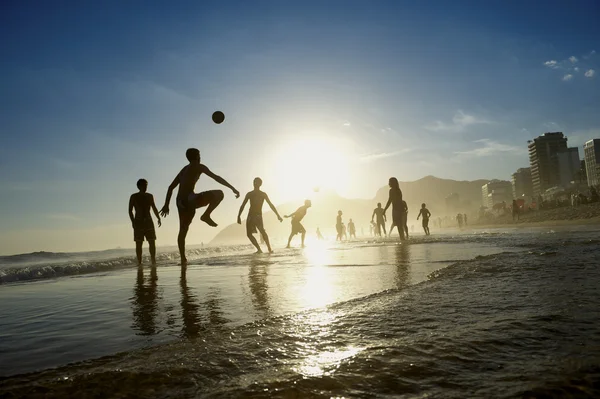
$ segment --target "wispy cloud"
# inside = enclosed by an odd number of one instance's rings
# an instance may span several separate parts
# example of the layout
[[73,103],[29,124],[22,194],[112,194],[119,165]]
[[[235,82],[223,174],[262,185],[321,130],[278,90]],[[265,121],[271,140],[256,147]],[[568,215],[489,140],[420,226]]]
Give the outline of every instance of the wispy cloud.
[[504,144],[488,139],[480,139],[473,142],[476,143],[481,144],[481,146],[472,150],[455,152],[456,155],[460,158],[475,158],[486,157],[496,155],[500,153],[507,153],[517,155],[524,155],[527,151],[525,146],[521,147]]
[[408,149],[397,150],[399,151],[373,153],[361,156],[359,161],[366,163],[372,162],[387,158],[393,157],[412,150],[407,148]]
[[452,122],[450,123],[443,122],[438,120],[431,124],[425,126],[426,129],[433,131],[444,131],[459,132],[464,130],[469,126],[479,124],[491,124],[492,122],[486,119],[482,118],[472,115],[466,113],[459,109],[452,119]]
[[82,220],[77,216],[72,214],[64,213],[58,213],[56,214],[48,214],[47,213],[46,218],[54,220],[71,221],[77,221]]
[[583,73],[585,77],[590,77],[594,76],[594,69],[591,68],[596,66],[594,60],[596,52],[593,50],[590,52],[583,55],[579,58],[573,55],[568,58],[559,61],[555,60],[550,60],[543,62],[543,65],[551,69],[558,70],[563,72],[562,81],[568,81],[573,80],[578,74]]

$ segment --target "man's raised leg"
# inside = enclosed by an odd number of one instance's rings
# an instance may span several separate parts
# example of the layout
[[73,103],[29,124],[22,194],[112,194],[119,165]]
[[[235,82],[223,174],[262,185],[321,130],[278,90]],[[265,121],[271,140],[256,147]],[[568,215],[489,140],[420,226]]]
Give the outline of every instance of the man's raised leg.
[[203,192],[197,195],[196,208],[208,206],[203,215],[199,218],[210,226],[216,227],[217,223],[212,220],[210,216],[212,212],[220,203],[224,199],[224,194],[222,190],[212,190],[205,192]]

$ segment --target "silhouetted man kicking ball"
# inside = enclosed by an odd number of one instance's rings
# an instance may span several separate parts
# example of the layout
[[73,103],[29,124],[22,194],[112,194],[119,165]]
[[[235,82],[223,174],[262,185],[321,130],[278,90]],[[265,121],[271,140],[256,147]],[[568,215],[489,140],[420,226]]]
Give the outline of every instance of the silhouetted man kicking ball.
[[161,225],[161,220],[155,204],[153,195],[147,192],[148,183],[144,178],[137,181],[138,192],[131,195],[129,203],[129,214],[134,232],[134,240],[136,243],[136,254],[139,267],[142,265],[142,245],[145,238],[148,242],[152,265],[156,265],[156,249],[155,245],[156,235],[155,230],[150,211],[152,209],[157,219],[159,228]]
[[239,192],[224,179],[210,171],[206,166],[200,163],[200,151],[195,148],[191,148],[186,151],[186,156],[189,162],[178,174],[169,187],[164,205],[160,212],[164,218],[169,214],[169,205],[173,190],[179,185],[176,202],[179,214],[180,228],[178,236],[178,243],[181,259],[182,266],[187,266],[187,259],[185,255],[185,241],[189,227],[195,215],[196,209],[207,206],[206,210],[200,218],[204,222],[213,227],[218,226],[210,217],[212,212],[220,203],[224,197],[222,190],[214,190],[198,193],[194,193],[195,184],[203,173],[210,177],[219,183],[231,189],[237,198],[239,198]]
[[308,208],[312,205],[310,200],[305,200],[304,206],[299,207],[293,214],[283,216],[286,218],[292,217],[291,226],[292,224],[292,230],[288,240],[288,243],[286,248],[290,248],[290,244],[292,239],[296,234],[301,233],[302,248],[304,245],[306,230],[300,222],[306,214]]
[[258,230],[267,246],[269,253],[273,252],[266,232],[263,225],[262,207],[265,200],[280,222],[284,221],[283,220],[268,197],[268,195],[260,190],[263,181],[258,177],[253,180],[254,190],[247,193],[239,211],[237,220],[238,224],[241,224],[241,215],[247,202],[250,201],[250,207],[246,223],[247,236],[251,242],[256,248],[258,253],[263,253],[253,234]]

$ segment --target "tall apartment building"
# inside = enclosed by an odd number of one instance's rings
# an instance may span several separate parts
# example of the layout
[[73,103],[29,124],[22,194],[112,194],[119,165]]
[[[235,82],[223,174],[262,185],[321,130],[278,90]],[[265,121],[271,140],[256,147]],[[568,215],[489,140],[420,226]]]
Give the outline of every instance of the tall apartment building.
[[569,186],[571,182],[575,181],[577,177],[581,165],[581,161],[579,157],[579,150],[576,146],[565,150],[560,150],[557,154],[559,169],[559,177],[560,185],[565,188]]
[[516,172],[512,174],[512,190],[514,199],[525,197],[529,200],[533,195],[533,189],[531,173],[531,168],[519,168]]
[[600,139],[594,139],[587,141],[584,145],[584,153],[585,167],[586,169],[588,186],[596,186],[600,185]]
[[528,141],[528,146],[532,181],[533,191],[533,195],[536,196],[542,193],[549,188],[560,185],[560,174],[559,163],[557,153],[562,150],[567,150],[567,139],[562,132],[550,132]]
[[504,201],[508,203],[512,200],[512,184],[508,181],[493,180],[482,186],[482,205],[488,208],[492,208],[494,204],[500,203]]

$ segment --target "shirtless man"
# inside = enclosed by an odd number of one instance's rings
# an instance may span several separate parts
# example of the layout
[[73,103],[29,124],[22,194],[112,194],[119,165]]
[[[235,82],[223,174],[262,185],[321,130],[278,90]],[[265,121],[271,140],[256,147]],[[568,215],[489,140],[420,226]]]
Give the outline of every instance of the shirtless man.
[[290,244],[292,239],[296,234],[301,233],[302,247],[304,247],[304,243],[306,231],[302,224],[300,223],[306,214],[308,208],[312,205],[310,200],[305,200],[304,205],[300,207],[293,213],[289,215],[286,215],[283,217],[288,218],[292,217],[291,226],[292,224],[292,230],[288,240],[288,243],[286,248],[290,248]]
[[150,211],[152,209],[157,219],[159,228],[161,225],[161,220],[155,204],[153,195],[147,192],[148,182],[144,179],[138,179],[137,184],[139,192],[135,193],[130,196],[129,207],[129,214],[134,232],[134,240],[136,243],[136,254],[139,267],[142,263],[142,247],[144,238],[148,241],[152,265],[156,265],[156,249],[155,245],[156,235]]
[[348,225],[348,227],[350,238],[356,238],[356,230],[354,222],[350,218]]
[[185,241],[189,227],[195,215],[197,208],[207,206],[206,210],[200,218],[204,222],[213,227],[218,226],[210,217],[212,212],[220,203],[224,197],[222,190],[214,190],[198,193],[194,193],[195,184],[203,173],[210,177],[219,183],[231,189],[237,198],[239,198],[239,192],[224,179],[210,171],[206,166],[200,163],[200,153],[198,149],[191,148],[186,151],[186,157],[189,162],[178,174],[169,187],[164,206],[159,213],[165,218],[169,213],[169,205],[173,190],[179,185],[176,203],[178,209],[180,225],[178,237],[178,243],[181,259],[181,266],[187,266],[187,259],[185,255]]
[[381,237],[381,228],[383,228],[383,235],[385,236],[387,235],[386,230],[385,224],[386,220],[386,216],[383,208],[381,203],[377,203],[377,208],[374,209],[372,216],[372,221],[373,223],[373,218],[377,217],[376,220],[376,224],[375,235],[377,235]]
[[250,207],[246,223],[247,236],[251,242],[256,248],[258,253],[263,253],[259,245],[253,235],[258,230],[267,246],[269,253],[273,252],[269,242],[269,238],[263,226],[262,209],[263,203],[266,201],[270,208],[275,214],[281,223],[283,220],[270,200],[267,194],[261,191],[262,180],[258,177],[253,180],[254,190],[247,193],[241,206],[238,214],[237,223],[242,224],[241,215],[247,202],[250,201]]
[[417,219],[418,221],[420,216],[422,216],[422,226],[426,235],[430,235],[430,231],[428,226],[430,215],[431,217],[431,212],[426,208],[426,204],[424,203],[423,203],[418,216]]

